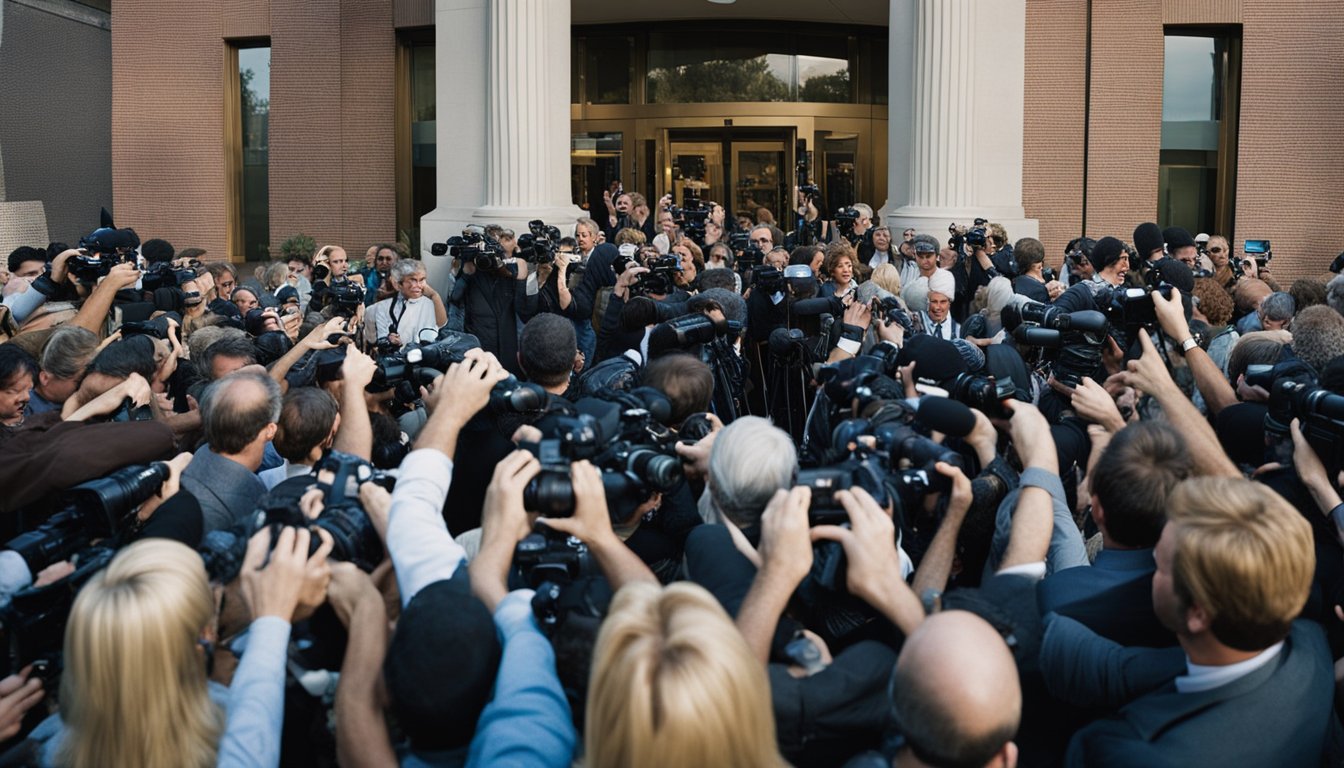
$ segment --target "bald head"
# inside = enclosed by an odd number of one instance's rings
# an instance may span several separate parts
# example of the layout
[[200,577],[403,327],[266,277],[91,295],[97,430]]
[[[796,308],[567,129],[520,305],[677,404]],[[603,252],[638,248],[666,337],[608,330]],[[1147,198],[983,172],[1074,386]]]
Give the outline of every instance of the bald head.
[[278,384],[267,375],[248,370],[241,370],[209,384],[202,396],[201,415],[206,440],[212,450],[222,455],[232,455],[241,453],[259,439],[263,441],[270,439],[280,414],[281,396]]
[[1008,747],[1008,763],[1015,759],[1015,748],[1010,743],[1020,722],[1022,699],[1017,670],[1011,654],[1002,637],[983,619],[967,611],[946,611],[927,618],[905,643],[897,663],[892,685],[893,705],[900,728],[915,756],[927,764],[979,766],[987,764]]

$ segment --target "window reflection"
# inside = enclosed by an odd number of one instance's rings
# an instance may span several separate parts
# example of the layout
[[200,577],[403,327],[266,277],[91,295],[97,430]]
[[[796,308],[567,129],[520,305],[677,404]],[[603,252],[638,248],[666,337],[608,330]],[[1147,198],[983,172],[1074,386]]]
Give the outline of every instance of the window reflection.
[[802,50],[793,35],[763,35],[769,42],[757,45],[750,35],[711,33],[700,35],[654,33],[649,36],[647,91],[649,103],[778,102],[810,101],[848,103],[854,100],[848,37],[824,36],[807,42]]
[[241,206],[244,256],[247,260],[264,261],[269,255],[268,117],[269,113],[269,81],[270,47],[240,48],[238,54],[238,73],[241,97],[242,171]]

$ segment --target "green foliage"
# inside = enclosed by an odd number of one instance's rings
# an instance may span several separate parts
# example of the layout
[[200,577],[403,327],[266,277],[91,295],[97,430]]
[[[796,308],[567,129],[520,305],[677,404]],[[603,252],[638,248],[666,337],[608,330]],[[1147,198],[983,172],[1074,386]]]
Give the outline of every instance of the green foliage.
[[650,72],[650,100],[657,103],[758,102],[776,102],[790,100],[789,85],[771,72],[764,56],[750,59],[716,60],[670,68],[655,69]]
[[317,247],[316,241],[311,237],[303,233],[299,233],[288,238],[280,244],[280,260],[287,261],[292,258],[310,259],[316,251]]
[[803,82],[800,94],[800,101],[805,102],[828,103],[847,103],[852,102],[850,84],[849,70],[843,70],[832,74],[814,76]]
[[401,230],[398,237],[397,244],[400,246],[402,258],[408,257],[414,259],[420,258],[420,227],[413,227],[413,228]]

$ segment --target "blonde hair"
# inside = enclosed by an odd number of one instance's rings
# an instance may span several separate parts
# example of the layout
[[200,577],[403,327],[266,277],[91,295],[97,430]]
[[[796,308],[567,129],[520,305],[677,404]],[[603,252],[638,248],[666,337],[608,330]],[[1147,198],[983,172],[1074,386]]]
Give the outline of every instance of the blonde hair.
[[665,588],[643,582],[624,586],[614,598],[595,645],[585,727],[588,768],[610,768],[636,765],[646,768],[698,765],[777,766],[784,764],[777,750],[770,689],[764,665],[754,657],[726,612],[706,590],[694,584],[677,583]]
[[1245,651],[1260,651],[1283,639],[1307,600],[1315,568],[1313,536],[1309,522],[1278,494],[1263,485],[1244,479],[1202,477],[1187,479],[1177,486],[1168,501],[1168,526],[1163,535],[1170,536],[1173,590],[1183,606],[1199,605],[1208,615],[1213,636],[1226,646]]
[[643,231],[635,228],[627,227],[617,232],[615,238],[615,245],[633,244],[636,245],[645,245],[647,242],[647,237]]
[[80,591],[72,606],[64,644],[65,668],[60,690],[61,714],[68,730],[57,763],[70,766],[135,765],[147,768],[214,765],[225,714],[209,698],[203,657],[196,642],[213,615],[214,603],[201,556],[183,544],[165,539],[147,539],[126,547]]
[[891,294],[899,296],[902,288],[900,273],[896,266],[890,263],[884,263],[875,268],[872,273],[870,280]]

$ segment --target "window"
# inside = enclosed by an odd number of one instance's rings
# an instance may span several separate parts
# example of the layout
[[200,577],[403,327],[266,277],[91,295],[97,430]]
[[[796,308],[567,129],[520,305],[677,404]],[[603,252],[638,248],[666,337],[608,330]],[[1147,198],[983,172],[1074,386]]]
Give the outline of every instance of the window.
[[395,146],[397,178],[396,192],[398,238],[409,241],[414,249],[419,249],[419,223],[421,218],[435,209],[437,202],[437,153],[435,72],[436,50],[432,31],[415,30],[406,35],[398,49],[398,75],[396,87],[396,135]]
[[707,27],[703,22],[668,23],[659,23],[653,32],[632,25],[574,28],[571,67],[571,103],[581,105],[664,104],[744,102],[796,102],[861,104],[886,102],[887,30],[860,31],[836,25],[794,24],[759,22],[726,22]]
[[623,134],[618,132],[578,133],[572,135],[571,146],[571,191],[573,202],[599,220],[607,214],[603,194],[610,189],[612,182],[620,179],[623,144]]
[[230,101],[226,139],[231,148],[231,175],[233,179],[231,199],[231,237],[230,254],[249,261],[264,261],[270,257],[268,148],[269,88],[270,49],[268,45],[230,48],[230,65],[236,76],[232,81],[238,91]]
[[1235,203],[1235,172],[1240,70],[1240,33],[1168,30],[1165,39],[1165,52],[1159,183],[1158,224],[1163,227],[1181,226],[1193,233],[1220,233],[1232,238]]

